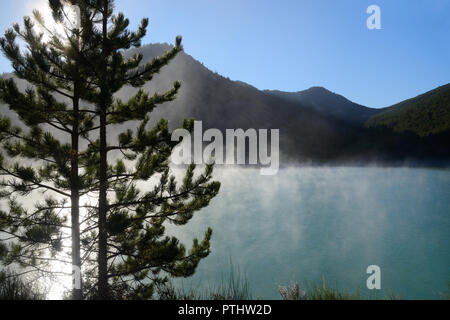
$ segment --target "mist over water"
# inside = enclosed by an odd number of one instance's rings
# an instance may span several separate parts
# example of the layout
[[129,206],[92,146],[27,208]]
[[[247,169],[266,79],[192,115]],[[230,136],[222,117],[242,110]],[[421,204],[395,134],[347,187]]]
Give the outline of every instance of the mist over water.
[[[298,168],[282,169],[277,176],[261,176],[258,170],[248,169],[218,169],[214,175],[223,184],[218,197],[185,227],[167,228],[178,235],[188,246],[193,237],[201,238],[208,225],[214,229],[211,255],[202,261],[195,276],[177,283],[187,287],[201,288],[217,285],[230,273],[230,260],[248,278],[254,298],[278,299],[277,285],[287,285],[295,281],[315,281],[321,285],[321,276],[325,276],[328,285],[336,286],[340,289],[354,291],[359,288],[362,296],[376,295],[382,297],[388,293],[394,293],[405,299],[418,299],[439,298],[441,294],[447,292],[450,279],[450,218],[450,171],[402,168]],[[366,287],[366,268],[371,265],[380,265],[382,292],[369,291]]]

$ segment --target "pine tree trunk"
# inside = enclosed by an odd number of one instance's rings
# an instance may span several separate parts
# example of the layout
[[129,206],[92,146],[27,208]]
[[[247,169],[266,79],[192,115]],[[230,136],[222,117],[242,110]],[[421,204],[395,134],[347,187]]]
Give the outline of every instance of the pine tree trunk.
[[98,297],[100,300],[104,300],[108,299],[108,287],[107,264],[107,232],[106,228],[107,214],[107,149],[106,126],[106,116],[108,101],[107,74],[106,49],[107,51],[107,32],[108,12],[109,8],[108,4],[109,0],[104,0],[103,13],[103,48],[102,48],[104,57],[103,61],[101,90],[100,121],[100,168],[99,177],[100,181],[99,186],[99,215],[98,219],[99,235],[98,268]]
[[98,280],[98,299],[104,300],[108,298],[108,289],[107,266],[107,238],[106,223],[107,201],[107,195],[106,191],[107,187],[106,175],[107,165],[107,154],[106,150],[107,146],[106,141],[106,117],[105,112],[102,111],[100,118],[100,181],[99,204],[99,215],[98,219],[99,231],[99,241],[98,264],[99,279]]
[[[72,297],[75,300],[81,300],[83,299],[81,283],[82,283],[81,276],[81,263],[80,244],[79,199],[79,164],[78,160],[79,138],[79,99],[77,96],[77,86],[75,83],[75,92],[73,102],[74,120],[72,134],[72,148],[71,171],[71,216],[72,248],[72,265],[80,271],[79,275],[79,279],[74,278]],[[73,272],[77,272],[74,269]]]

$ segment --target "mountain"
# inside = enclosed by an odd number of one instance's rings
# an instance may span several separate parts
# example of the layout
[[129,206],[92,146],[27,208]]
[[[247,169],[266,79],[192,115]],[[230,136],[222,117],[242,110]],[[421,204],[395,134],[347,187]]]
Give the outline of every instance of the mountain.
[[[209,70],[204,65],[183,52],[144,88],[150,92],[166,90],[176,80],[181,80],[182,88],[178,97],[175,101],[155,110],[152,115],[154,119],[167,118],[173,129],[185,118],[195,118],[203,121],[204,129],[215,128],[223,130],[229,128],[253,128],[280,129],[280,148],[283,163],[295,162],[334,163],[379,161],[383,162],[445,160],[450,160],[446,137],[449,131],[446,129],[438,135],[422,137],[414,132],[397,132],[392,128],[366,125],[379,115],[399,106],[382,109],[371,109],[353,102],[324,88],[316,87],[293,93],[277,91],[261,91],[250,85],[240,81],[233,81]],[[147,61],[169,49],[167,44],[147,45],[140,49]],[[126,88],[120,95],[129,96],[135,89]],[[445,102],[441,106],[448,111],[449,104]],[[420,120],[415,126],[419,129]]]
[[[238,81],[232,81],[212,72],[186,53],[181,53],[148,84],[144,88],[150,92],[162,92],[170,87],[175,80],[181,80],[182,87],[176,100],[155,110],[151,115],[155,120],[163,117],[168,119],[172,129],[179,126],[185,117],[203,120],[204,129],[212,128],[225,129],[247,129],[251,128],[260,129],[280,129],[280,148],[285,160],[300,161],[326,160],[334,158],[337,152],[349,142],[349,138],[354,135],[355,129],[347,124],[300,103],[259,90],[248,84]],[[140,50],[144,55],[144,61],[150,61],[155,55],[159,55],[170,48],[165,44],[143,46]],[[124,97],[129,96],[137,90],[130,88],[125,88],[117,96]]]
[[[183,84],[176,100],[158,107],[151,115],[152,123],[162,118],[168,119],[170,128],[174,129],[180,126],[184,118],[194,118],[203,122],[203,131],[210,128],[227,129],[280,129],[280,151],[282,164],[305,163],[334,164],[377,161],[384,162],[411,160],[417,161],[440,160],[450,160],[448,141],[450,129],[439,122],[426,120],[430,117],[429,111],[423,112],[418,102],[427,100],[427,110],[432,109],[432,119],[438,119],[439,115],[447,117],[449,108],[448,97],[448,85],[446,95],[437,94],[425,95],[385,109],[373,109],[362,106],[324,88],[314,87],[307,90],[293,93],[277,91],[261,91],[251,85],[238,81],[233,81],[209,70],[200,62],[184,52],[179,55],[143,88],[149,93],[164,92],[171,88],[174,81],[179,80]],[[127,51],[125,55],[132,55],[138,50],[144,54],[143,63],[148,62],[171,48],[168,44],[152,44],[141,48]],[[396,119],[409,119],[411,113],[418,115],[414,122],[404,120],[412,130],[400,132],[394,122],[386,122],[387,116],[395,115]],[[117,97],[125,101],[138,90],[134,88],[126,87],[117,93]],[[440,133],[422,137],[421,132],[438,132]],[[425,131],[421,128],[424,122],[431,123]],[[20,87],[25,88],[27,84],[22,81]],[[428,129],[438,127],[438,131]],[[110,132],[110,136],[114,137],[114,132]],[[1,108],[4,115],[6,108]]]
[[384,127],[396,132],[402,133],[407,132],[412,132],[422,137],[436,135],[450,130],[450,83],[418,96],[385,109],[380,113],[372,117],[367,121],[366,126],[368,128]]
[[352,124],[360,125],[364,123],[373,116],[381,112],[381,110],[366,107],[355,103],[338,94],[332,92],[322,87],[313,87],[307,90],[296,92],[284,92],[276,90],[274,91],[266,91],[267,93],[300,103],[303,105],[315,110],[320,113],[340,120]]

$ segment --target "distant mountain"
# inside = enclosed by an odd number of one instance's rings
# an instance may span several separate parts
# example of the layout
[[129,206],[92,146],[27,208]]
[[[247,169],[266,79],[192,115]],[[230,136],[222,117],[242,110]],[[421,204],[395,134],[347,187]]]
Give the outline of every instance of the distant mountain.
[[[414,161],[433,160],[450,160],[450,153],[446,145],[446,135],[449,130],[433,137],[423,138],[417,134],[396,132],[389,127],[366,127],[365,123],[391,108],[371,109],[353,102],[340,95],[331,92],[324,88],[314,87],[304,91],[291,93],[278,91],[261,91],[250,85],[240,81],[232,81],[212,72],[186,53],[182,53],[144,88],[150,92],[167,90],[174,80],[181,80],[183,85],[179,95],[175,101],[155,110],[152,115],[155,120],[162,117],[169,119],[173,129],[186,117],[202,120],[205,128],[218,128],[223,130],[229,128],[280,128],[280,148],[284,163],[295,162],[333,163],[378,161],[385,162],[410,160]],[[147,45],[140,49],[147,61],[169,49],[167,44]],[[120,95],[128,96],[135,90],[127,88]],[[448,109],[449,105],[444,103],[443,107]]]
[[[332,159],[338,151],[344,147],[355,132],[354,128],[345,123],[302,104],[285,98],[261,91],[248,84],[238,81],[232,81],[212,72],[186,53],[181,53],[144,88],[151,92],[162,92],[170,87],[175,80],[181,80],[182,87],[176,100],[157,109],[152,114],[152,119],[167,118],[172,128],[179,126],[185,118],[192,118],[202,120],[205,129],[210,128],[227,129],[240,128],[244,129],[255,128],[280,129],[280,147],[284,157],[294,161],[307,161]],[[170,48],[165,44],[143,46],[140,50],[144,55],[144,61],[150,61],[155,55],[159,55]],[[136,89],[126,88],[120,92],[119,97],[130,96]]]
[[[449,129],[438,121],[429,121],[431,107],[431,119],[448,118],[449,105],[448,100],[448,85],[445,94],[434,94],[406,101],[402,104],[384,109],[373,109],[362,106],[324,88],[316,87],[303,91],[292,93],[276,91],[261,91],[250,85],[239,81],[233,81],[209,70],[201,63],[185,53],[181,53],[143,88],[150,93],[167,91],[177,79],[182,82],[182,87],[176,100],[158,107],[151,115],[151,121],[155,122],[161,118],[168,118],[171,129],[178,128],[186,117],[203,121],[204,130],[209,128],[228,129],[280,129],[280,150],[283,163],[338,163],[379,161],[384,162],[410,160],[450,160],[450,151],[448,147]],[[146,62],[170,49],[169,44],[152,44],[140,48]],[[400,132],[397,128],[398,120],[391,122],[385,120],[393,115],[398,119],[409,119],[410,114],[414,114],[414,122],[406,121],[408,132]],[[127,86],[118,93],[116,97],[126,100],[138,90]],[[423,112],[419,103],[426,100],[429,107]],[[422,136],[424,132],[440,132],[431,136]],[[126,52],[127,56],[135,53],[136,49]],[[27,83],[20,82],[20,87],[25,88]],[[427,129],[423,129],[422,123],[427,123]]]
[[322,87],[313,87],[307,90],[297,92],[267,91],[267,93],[297,102],[315,110],[320,113],[340,120],[352,124],[360,125],[364,123],[373,116],[381,112],[381,110],[366,107],[355,103],[338,94],[332,92]]
[[367,121],[366,126],[368,128],[384,127],[400,133],[411,132],[424,137],[439,134],[450,130],[450,84],[447,84],[414,98],[405,101],[385,109],[380,113],[374,116]]

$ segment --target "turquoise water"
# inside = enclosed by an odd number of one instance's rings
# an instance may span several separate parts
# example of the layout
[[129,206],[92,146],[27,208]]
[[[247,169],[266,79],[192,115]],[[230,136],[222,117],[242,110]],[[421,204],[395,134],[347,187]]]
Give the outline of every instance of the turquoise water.
[[[198,214],[187,226],[173,228],[183,241],[188,241],[194,237],[200,237],[209,225],[213,228],[212,253],[208,258],[202,261],[195,276],[182,282],[184,287],[213,286],[230,273],[230,260],[248,278],[254,298],[278,299],[277,285],[289,285],[294,281],[314,281],[320,284],[322,275],[326,278],[327,283],[345,290],[354,291],[359,288],[362,296],[372,295],[383,296],[387,293],[394,293],[404,299],[434,299],[447,292],[450,279],[450,171],[440,170],[397,168],[296,168],[281,170],[277,176],[260,176],[258,170],[224,169],[216,172],[217,179],[222,182],[222,188],[219,196],[211,202],[210,206]],[[380,265],[382,291],[374,293],[366,289],[366,268],[371,265]]]

